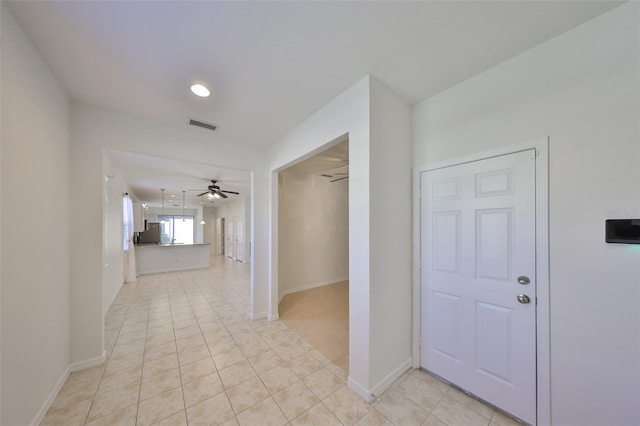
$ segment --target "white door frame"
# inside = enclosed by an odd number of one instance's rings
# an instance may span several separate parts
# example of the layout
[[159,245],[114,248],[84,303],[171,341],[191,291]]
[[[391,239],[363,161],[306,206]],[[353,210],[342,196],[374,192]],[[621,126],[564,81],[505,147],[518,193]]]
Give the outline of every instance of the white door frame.
[[[244,214],[236,214],[234,222],[235,246],[235,260],[243,263],[245,260],[244,248],[245,249],[244,243],[245,239],[244,235],[245,227],[245,219]],[[239,229],[242,236],[242,240],[238,239]],[[240,258],[239,253],[242,252],[242,258]],[[238,218],[243,219],[239,221]],[[242,250],[239,249],[242,248]]]
[[417,369],[420,365],[421,306],[421,201],[420,176],[423,172],[528,150],[535,149],[537,154],[535,170],[536,194],[536,270],[537,279],[536,332],[536,362],[537,366],[536,415],[538,425],[551,425],[550,358],[549,285],[549,249],[548,226],[548,138],[510,146],[418,167],[414,171],[413,194],[413,347],[413,367]]

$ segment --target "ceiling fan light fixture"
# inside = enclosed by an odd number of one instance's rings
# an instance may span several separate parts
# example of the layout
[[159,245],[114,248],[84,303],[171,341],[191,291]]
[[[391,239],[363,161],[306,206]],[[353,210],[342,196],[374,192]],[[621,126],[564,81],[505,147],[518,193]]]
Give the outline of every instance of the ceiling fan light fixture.
[[197,83],[192,85],[190,89],[192,93],[199,97],[205,98],[210,96],[210,90],[205,86],[201,84]]

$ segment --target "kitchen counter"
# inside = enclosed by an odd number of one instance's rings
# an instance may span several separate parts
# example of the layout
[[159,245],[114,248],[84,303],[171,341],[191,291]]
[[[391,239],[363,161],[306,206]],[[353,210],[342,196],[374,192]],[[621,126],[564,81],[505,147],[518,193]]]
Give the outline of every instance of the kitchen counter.
[[144,243],[136,245],[136,261],[139,275],[156,273],[195,269],[207,269],[210,265],[210,244],[164,244]]
[[136,248],[141,247],[182,247],[203,246],[210,246],[210,243],[206,243],[186,244],[169,244],[149,243],[139,243],[134,245]]

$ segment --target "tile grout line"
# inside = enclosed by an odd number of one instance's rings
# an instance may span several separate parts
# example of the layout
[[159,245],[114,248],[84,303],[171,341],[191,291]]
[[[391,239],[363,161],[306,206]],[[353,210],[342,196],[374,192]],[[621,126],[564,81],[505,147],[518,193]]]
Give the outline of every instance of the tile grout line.
[[[188,425],[186,393],[183,373],[205,374],[205,371],[198,368],[183,371],[184,367],[208,358],[212,363],[216,376],[222,385],[222,390],[233,415],[223,421],[239,421],[238,416],[271,398],[289,426],[321,403],[324,413],[326,409],[339,423],[344,423],[337,413],[344,417],[346,423],[359,422],[375,410],[380,417],[393,424],[392,420],[376,408],[393,392],[423,411],[426,415],[423,424],[429,420],[446,422],[433,413],[446,398],[460,405],[460,409],[481,416],[488,425],[497,426],[498,414],[496,410],[487,411],[457,398],[451,387],[442,387],[425,378],[418,370],[410,369],[389,387],[389,391],[382,394],[379,402],[374,405],[369,402],[367,411],[354,420],[355,412],[346,418],[342,406],[335,395],[345,387],[343,371],[348,376],[348,372],[338,363],[346,355],[333,359],[338,353],[328,348],[333,356],[327,356],[314,345],[310,344],[305,337],[311,333],[302,334],[308,327],[291,327],[283,320],[265,323],[258,321],[250,321],[242,315],[247,310],[247,299],[244,282],[233,277],[235,270],[216,274],[210,272],[194,274],[182,273],[170,276],[155,277],[151,280],[135,283],[135,287],[124,287],[125,292],[119,293],[113,306],[117,307],[112,313],[108,312],[105,316],[105,329],[109,323],[109,336],[113,336],[112,343],[107,350],[106,359],[101,370],[98,368],[87,375],[90,380],[78,374],[79,381],[73,381],[72,390],[77,384],[96,382],[96,386],[91,395],[88,410],[84,416],[84,424],[89,424],[90,413],[95,407],[97,395],[106,383],[111,389],[106,393],[112,392],[122,387],[119,382],[127,377],[128,373],[114,381],[105,382],[109,370],[111,375],[127,368],[131,360],[138,362],[134,354],[140,349],[134,350],[142,338],[142,361],[140,366],[138,396],[135,412],[123,409],[102,415],[94,420],[104,419],[121,412],[136,423],[141,420],[141,401],[145,367],[152,361],[146,359],[150,349],[147,345],[147,339],[154,339],[154,335],[167,334],[163,337],[154,341],[154,348],[159,341],[172,339],[172,344],[168,344],[164,351],[173,349],[178,363],[177,370],[182,395],[183,409],[158,419],[154,419],[153,423],[161,422],[181,412]],[[228,344],[242,356],[242,360],[233,362],[224,368],[229,368],[241,362],[245,362],[253,374],[251,378],[240,382],[229,388],[225,386],[213,353],[217,352],[218,344]],[[278,393],[297,385],[302,386],[317,398],[316,402],[290,420],[284,412],[283,407],[274,396]],[[256,402],[251,398],[245,399],[239,407],[251,400],[251,405],[239,411],[232,405],[229,391],[256,379],[266,391],[266,397]],[[323,370],[339,379],[340,386],[319,399],[304,381],[310,375]],[[271,392],[262,376],[280,366],[285,367],[295,373],[295,380],[276,392]],[[430,409],[424,408],[431,405],[433,398],[423,407],[418,396],[410,397],[409,390],[418,385],[432,387],[439,391],[437,400]],[[272,356],[265,358],[268,365],[277,360],[274,366],[258,374],[259,365],[254,366],[250,359],[271,352]],[[180,353],[198,347],[201,343],[194,344],[196,335],[200,337],[206,346],[206,351],[198,349],[186,354],[186,365],[181,362]],[[205,328],[213,340],[218,341],[219,336],[223,336],[219,343],[210,345],[205,337]],[[191,405],[195,406],[219,394],[219,392]],[[145,320],[140,320],[141,316],[147,318],[144,326],[137,330],[138,326]],[[420,381],[408,383],[407,387],[402,386],[408,379]],[[152,376],[148,378],[159,376],[153,366]],[[242,376],[248,375],[249,371],[241,370]],[[286,383],[289,380],[278,380],[274,383]],[[339,314],[329,312],[329,315],[337,318]],[[111,407],[100,404],[100,410]],[[164,364],[158,364],[158,371],[162,370]],[[313,357],[308,362],[303,358],[307,356]],[[69,397],[73,397],[75,390],[69,392]],[[260,415],[263,411],[256,410],[254,414]],[[282,346],[288,340],[293,346],[288,345]],[[218,334],[217,330],[223,331],[227,334]],[[76,419],[81,422],[81,412]],[[306,373],[312,369],[318,366],[312,373]],[[201,356],[201,360],[190,360]],[[211,322],[211,328],[204,327]],[[135,369],[131,368],[132,373],[136,375]],[[402,418],[393,413],[394,418]],[[159,329],[167,327],[166,332]],[[141,338],[134,335],[144,334]],[[329,398],[333,398],[333,402],[329,403]],[[178,405],[176,397],[174,404]],[[171,325],[170,335],[168,329]]]
[[[227,398],[229,405],[234,413],[234,419],[236,416],[235,411],[227,394],[224,384],[220,375],[219,370],[215,361],[203,332],[200,322],[195,314],[193,310],[193,306],[189,298],[187,297],[188,302],[197,324],[206,347],[215,369],[215,373],[220,381],[222,385],[223,389],[221,393],[224,392]],[[206,300],[208,305],[212,311],[220,321],[218,314],[204,294],[198,284],[198,290]],[[187,409],[186,398],[184,402],[185,408],[185,418],[187,414],[186,411]],[[219,393],[211,396],[206,399],[210,399],[219,394]],[[223,322],[223,325],[228,334],[230,334],[226,327]],[[194,406],[202,402],[203,401],[198,401]],[[183,389],[183,398],[184,396],[184,387]],[[230,419],[225,419],[225,421],[229,420]],[[187,418],[187,424],[188,422],[188,416]]]
[[[124,316],[121,323],[115,338],[113,345],[110,350],[108,355],[105,354],[106,358],[104,364],[104,368],[100,377],[98,384],[91,400],[91,403],[88,410],[84,420],[83,424],[87,424],[91,410],[92,410],[99,390],[105,375],[115,347],[120,337],[120,333],[124,325],[125,320],[128,313],[131,307],[131,300],[127,304],[127,311]],[[106,323],[106,318],[104,322]]]
[[140,370],[140,382],[138,392],[138,400],[136,406],[136,424],[138,423],[138,419],[140,408],[141,400],[142,392],[141,394],[144,377],[144,370],[145,362],[147,347],[147,339],[149,328],[149,321],[150,315],[151,301],[153,297],[153,293],[151,288],[150,293],[150,301],[149,306],[147,309],[147,319],[145,331],[144,347],[142,357],[142,364]]
[[[175,323],[173,317],[173,307],[171,307],[172,326],[174,334],[174,342],[176,349],[176,356],[178,364],[178,369],[180,381],[180,386],[182,397],[184,415],[188,425],[187,409],[186,404],[186,399],[184,395],[184,384],[182,376],[182,364],[180,361],[180,352],[178,348],[177,339],[175,328]],[[186,293],[184,291],[184,286],[181,275],[178,273],[178,280],[183,293],[185,293],[185,297],[188,302],[188,297],[186,297]],[[192,309],[190,303],[188,308]],[[176,413],[166,416],[169,417]],[[170,299],[170,305],[171,303],[171,297]]]

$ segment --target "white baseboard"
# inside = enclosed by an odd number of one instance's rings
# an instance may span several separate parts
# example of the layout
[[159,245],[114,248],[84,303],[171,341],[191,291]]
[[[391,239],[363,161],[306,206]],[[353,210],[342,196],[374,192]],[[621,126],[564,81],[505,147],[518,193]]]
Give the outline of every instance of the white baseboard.
[[261,312],[263,313],[250,313],[249,315],[249,319],[251,320],[255,320],[266,319],[269,321],[274,321],[279,319],[279,314],[277,313],[271,315],[265,312]]
[[392,371],[373,387],[370,391],[370,393],[374,398],[379,396],[397,379],[408,370],[412,367],[412,358],[410,357],[395,369]]
[[54,386],[54,387],[38,411],[35,417],[30,424],[32,426],[38,426],[43,420],[50,407],[65,383],[71,372],[71,368],[67,366],[67,368],[63,373]]
[[412,367],[412,358],[409,358],[386,376],[379,382],[369,390],[368,390],[356,381],[350,377],[348,378],[347,383],[348,387],[364,400],[369,403],[375,400],[379,396],[396,380]]
[[347,381],[347,386],[359,396],[368,403],[372,402],[375,398],[361,385],[356,381],[350,377],[349,377]]
[[103,351],[103,355],[83,361],[77,362],[70,365],[69,369],[71,373],[83,370],[89,368],[97,366],[103,363],[106,359],[106,351]]
[[269,321],[274,321],[279,319],[279,314],[277,313],[271,315],[265,312],[261,312],[263,313],[250,313],[249,315],[249,319],[251,320],[255,320],[266,319]]
[[287,295],[316,288],[328,285],[330,285],[346,281],[350,279],[347,277],[341,278],[314,283],[289,289],[285,291],[279,295],[279,303],[283,301],[281,300]]
[[258,320],[268,318],[268,314],[265,312],[257,313],[253,313],[253,312],[249,314],[249,319],[252,320]]
[[54,387],[46,399],[30,424],[32,426],[38,426],[43,420],[50,407],[58,395],[65,383],[71,373],[102,364],[106,358],[106,351],[103,351],[102,356],[97,357],[87,360],[71,364],[67,367],[56,383]]
[[279,319],[279,315],[280,314],[276,313],[272,315],[268,315],[267,318],[270,321],[275,321]]

